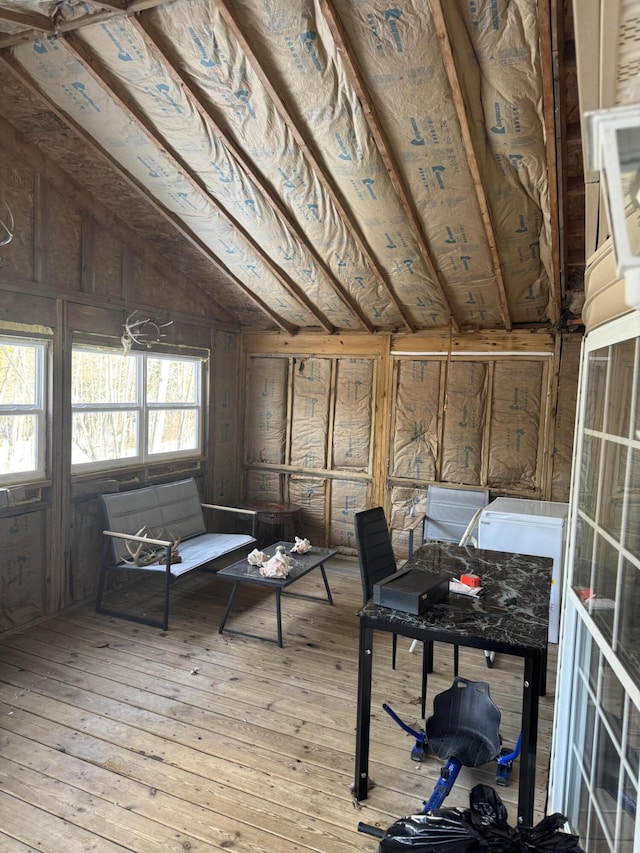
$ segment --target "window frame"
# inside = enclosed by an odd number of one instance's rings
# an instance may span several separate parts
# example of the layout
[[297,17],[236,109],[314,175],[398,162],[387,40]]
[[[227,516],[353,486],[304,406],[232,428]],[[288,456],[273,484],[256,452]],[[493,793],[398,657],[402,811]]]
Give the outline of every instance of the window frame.
[[36,443],[35,454],[36,468],[10,473],[0,472],[0,488],[9,487],[29,482],[38,482],[47,480],[48,447],[47,408],[49,385],[50,340],[35,336],[0,333],[0,345],[33,347],[35,351],[35,397],[34,404],[0,404],[0,416],[15,416],[34,415],[36,420],[35,439]]
[[[70,465],[72,475],[80,475],[88,473],[190,458],[199,459],[203,457],[205,436],[206,396],[205,392],[207,377],[206,363],[209,357],[171,350],[132,350],[124,354],[121,348],[78,341],[73,344],[71,355],[73,372],[73,354],[77,351],[99,353],[126,358],[136,358],[136,401],[119,403],[75,403],[70,398],[71,422],[71,440],[72,444]],[[136,438],[138,451],[135,455],[85,462],[73,462],[73,415],[87,413],[133,412],[137,419]],[[180,362],[184,361],[194,363],[197,369],[195,402],[149,403],[148,398],[147,362],[149,358]],[[148,448],[149,436],[149,421],[152,411],[173,411],[195,411],[196,447],[157,453],[150,452]]]

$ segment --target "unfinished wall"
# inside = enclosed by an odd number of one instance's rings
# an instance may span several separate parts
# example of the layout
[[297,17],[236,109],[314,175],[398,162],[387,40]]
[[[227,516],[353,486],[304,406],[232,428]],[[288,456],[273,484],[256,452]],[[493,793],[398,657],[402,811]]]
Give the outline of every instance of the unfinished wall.
[[[102,547],[102,515],[97,493],[190,475],[197,477],[204,496],[217,503],[235,503],[238,497],[239,336],[232,328],[219,328],[206,318],[210,308],[206,293],[182,274],[173,270],[150,248],[135,242],[132,233],[84,193],[81,205],[71,179],[67,180],[42,154],[26,144],[15,151],[12,138],[0,121],[0,204],[9,203],[15,222],[15,238],[0,250],[0,334],[37,335],[48,342],[51,368],[46,402],[50,413],[46,480],[3,490],[0,512],[0,632],[17,629],[75,602],[94,598]],[[78,341],[120,347],[124,319],[136,309],[162,320],[174,320],[161,351],[210,354],[208,400],[215,428],[206,427],[205,458],[173,463],[154,464],[80,476],[72,475],[70,460],[69,376],[72,343]]]
[[[547,333],[525,333],[481,335],[370,338],[358,335],[330,338],[307,335],[288,340],[279,335],[244,335],[247,400],[244,447],[245,494],[253,501],[291,501],[303,507],[300,533],[332,547],[354,549],[353,513],[374,504],[384,504],[399,553],[406,551],[408,529],[424,511],[427,486],[432,482],[489,487],[493,496],[506,495],[565,501],[569,490],[570,465],[578,365],[570,341],[561,352],[560,341]],[[559,386],[562,397],[558,404],[562,434],[557,431],[556,403]]]

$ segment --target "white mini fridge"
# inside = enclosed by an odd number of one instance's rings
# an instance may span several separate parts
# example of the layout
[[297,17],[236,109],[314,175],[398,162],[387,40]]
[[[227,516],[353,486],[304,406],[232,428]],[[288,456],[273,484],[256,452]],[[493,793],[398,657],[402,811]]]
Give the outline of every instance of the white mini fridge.
[[497,498],[483,509],[478,522],[478,548],[553,558],[552,580],[549,611],[549,642],[558,644],[562,587],[563,564],[569,504],[565,503],[512,498]]

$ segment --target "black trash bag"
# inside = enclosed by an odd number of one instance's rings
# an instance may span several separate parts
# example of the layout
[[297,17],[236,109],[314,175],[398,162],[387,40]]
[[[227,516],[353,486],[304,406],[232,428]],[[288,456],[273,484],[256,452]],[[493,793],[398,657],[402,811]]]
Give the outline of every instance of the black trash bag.
[[520,853],[520,843],[517,830],[507,824],[508,812],[495,788],[478,783],[470,792],[470,821],[483,839],[492,853]]
[[482,825],[489,825],[497,823],[507,822],[508,814],[503,802],[495,789],[487,785],[479,784],[474,786],[470,793],[470,808],[473,815],[477,815]]
[[475,785],[470,794],[470,821],[487,844],[491,853],[583,853],[576,836],[560,831],[561,827],[566,823],[566,817],[558,813],[545,817],[534,827],[520,826],[516,828],[510,827],[507,822],[507,811],[498,793],[491,786]]
[[534,827],[520,827],[518,831],[520,838],[520,850],[524,853],[583,853],[583,849],[579,845],[579,838],[574,835],[561,831],[561,827],[565,825],[567,820],[565,816],[559,813],[555,813],[544,818]]
[[478,832],[470,823],[468,810],[453,808],[443,808],[402,818],[389,827],[382,838],[378,849],[379,853],[393,853],[407,851],[414,853],[480,853],[487,850]]

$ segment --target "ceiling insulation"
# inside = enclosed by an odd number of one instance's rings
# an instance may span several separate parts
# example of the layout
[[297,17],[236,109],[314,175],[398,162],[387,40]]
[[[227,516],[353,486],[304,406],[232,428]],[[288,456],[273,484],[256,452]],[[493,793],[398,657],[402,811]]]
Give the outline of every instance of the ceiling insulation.
[[[0,73],[63,121],[114,175],[114,188],[126,181],[149,209],[150,223],[162,218],[163,237],[204,258],[219,289],[221,307],[243,324],[277,328],[414,332],[435,327],[512,329],[513,325],[557,323],[560,314],[556,227],[550,212],[555,179],[547,128],[550,105],[543,103],[545,71],[551,60],[540,48],[541,25],[536,0],[407,0],[394,5],[356,0],[191,0],[98,3],[0,0]],[[59,166],[100,194],[100,201],[123,217],[118,200],[105,182],[92,187],[89,167],[56,157]],[[12,122],[11,106],[0,98],[3,114]],[[198,281],[205,275],[201,261],[193,270]]]

